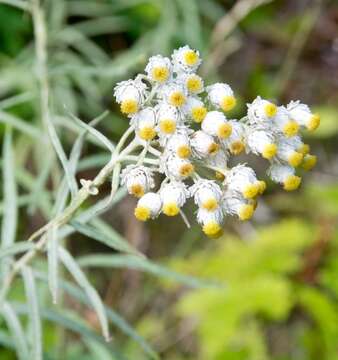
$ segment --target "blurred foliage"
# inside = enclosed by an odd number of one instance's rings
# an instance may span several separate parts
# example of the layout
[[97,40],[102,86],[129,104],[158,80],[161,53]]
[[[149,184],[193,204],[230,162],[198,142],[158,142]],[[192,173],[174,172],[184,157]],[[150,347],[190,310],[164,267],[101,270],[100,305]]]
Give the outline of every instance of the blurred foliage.
[[[202,68],[208,79],[230,82],[241,99],[234,115],[241,115],[247,103],[259,94],[283,102],[298,98],[313,105],[322,118],[321,128],[307,139],[320,161],[316,172],[304,176],[305,187],[297,194],[285,194],[270,185],[265,203],[260,205],[254,221],[247,226],[228,221],[226,235],[217,241],[203,239],[197,226],[187,231],[179,221],[166,218],[146,228],[130,219],[132,200],[125,199],[102,218],[90,223],[92,229],[106,234],[100,244],[89,239],[88,230],[74,235],[72,229],[66,229],[64,243],[80,262],[95,263],[86,273],[105,300],[113,330],[113,343],[106,344],[98,332],[97,319],[79,289],[66,280],[62,281],[64,307],[52,305],[46,284],[46,261],[42,258],[37,265],[39,298],[42,308],[44,336],[44,360],[126,359],[147,360],[156,351],[162,359],[175,360],[201,359],[206,360],[333,360],[338,359],[338,181],[337,145],[338,137],[338,49],[338,6],[336,1],[299,0],[276,0],[252,10],[230,33],[221,34],[222,42],[214,44],[213,39],[219,23],[239,1],[214,0],[46,0],[44,4],[48,27],[48,68],[51,85],[51,109],[53,121],[67,153],[81,129],[68,118],[70,112],[88,121],[107,109],[111,111],[99,127],[110,138],[115,141],[128,125],[112,102],[112,86],[142,69],[149,54],[169,54],[174,47],[186,43],[199,49],[209,65]],[[18,239],[24,239],[51,216],[57,196],[56,185],[62,176],[59,162],[43,141],[45,134],[39,112],[33,29],[30,14],[0,3],[0,129],[3,134],[6,124],[14,127],[15,176],[19,192]],[[94,138],[88,137],[90,143],[84,146],[84,158],[81,163],[81,173],[89,177],[107,160]],[[116,228],[130,243],[158,263],[135,261],[130,255],[116,256],[106,242],[108,236],[115,245],[122,239]],[[15,360],[13,342],[1,318],[0,333],[0,360]],[[24,306],[24,288],[18,281],[10,292],[16,304],[15,310],[25,326],[28,322],[27,310]],[[301,44],[299,52],[289,50]],[[2,215],[5,207],[2,201],[0,209]],[[87,203],[84,212],[93,205]],[[164,278],[174,280],[169,284]]]

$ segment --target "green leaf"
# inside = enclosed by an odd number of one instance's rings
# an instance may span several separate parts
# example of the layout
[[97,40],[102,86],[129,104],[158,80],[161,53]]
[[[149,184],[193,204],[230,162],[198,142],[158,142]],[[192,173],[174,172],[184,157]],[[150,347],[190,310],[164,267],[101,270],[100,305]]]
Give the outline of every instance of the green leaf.
[[19,320],[16,314],[11,305],[7,301],[3,305],[1,312],[4,318],[11,333],[12,337],[15,347],[17,355],[19,360],[30,360],[29,354],[28,347],[23,329]]
[[[2,168],[3,180],[4,211],[3,215],[1,233],[1,248],[7,247],[13,244],[15,241],[17,226],[17,219],[18,215],[17,204],[17,192],[15,178],[15,160],[13,152],[12,137],[12,130],[7,127],[5,134],[3,146],[3,164]],[[8,267],[8,262],[4,261],[2,268],[2,271],[6,272]]]
[[58,274],[59,276],[58,267],[58,235],[57,237],[58,231],[57,227],[53,226],[47,233],[46,235],[48,239],[47,242],[48,269],[48,282],[49,286],[52,296],[53,303],[56,304],[58,300]]
[[215,283],[203,281],[196,278],[178,273],[163,266],[156,264],[138,256],[132,255],[113,255],[97,254],[82,257],[78,259],[78,263],[82,266],[87,267],[106,267],[127,268],[144,271],[160,277],[163,277],[186,285],[194,288],[205,287],[218,287]]
[[28,308],[28,313],[30,324],[32,330],[31,333],[32,339],[31,343],[32,349],[31,358],[35,360],[42,360],[42,336],[41,321],[38,300],[38,296],[34,276],[32,271],[30,267],[24,267],[22,270],[22,274],[24,282]]
[[35,245],[36,244],[24,241],[22,242],[18,242],[14,244],[0,249],[0,259],[23,252],[25,252],[34,248]]
[[89,225],[78,223],[80,222],[72,221],[70,223],[73,228],[80,233],[88,237],[98,241],[113,249],[118,251],[125,252],[133,254],[141,254],[137,250],[130,245],[124,238],[112,229],[109,236],[97,230],[93,227]]
[[106,341],[110,341],[109,328],[107,317],[104,306],[100,297],[95,288],[91,285],[83,272],[68,251],[61,247],[59,247],[59,256],[61,260],[70,273],[74,278],[79,285],[85,292],[89,299],[97,315],[101,325],[102,331]]

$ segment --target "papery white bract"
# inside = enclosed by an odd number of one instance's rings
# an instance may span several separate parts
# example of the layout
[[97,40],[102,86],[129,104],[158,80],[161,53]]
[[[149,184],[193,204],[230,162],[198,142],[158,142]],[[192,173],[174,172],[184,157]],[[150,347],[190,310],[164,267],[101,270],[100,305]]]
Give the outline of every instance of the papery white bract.
[[[241,120],[229,119],[224,115],[237,104],[234,92],[227,83],[217,83],[204,87],[204,81],[196,72],[201,62],[200,53],[186,45],[174,51],[170,59],[161,55],[152,56],[147,63],[144,74],[137,75],[135,79],[121,82],[116,85],[114,94],[122,112],[131,118],[130,124],[135,133],[135,140],[142,149],[134,165],[129,165],[122,171],[121,184],[126,186],[129,193],[139,197],[134,216],[143,221],[156,217],[161,213],[168,216],[182,215],[182,208],[191,195],[197,207],[197,219],[206,235],[216,237],[221,236],[224,217],[234,215],[241,220],[249,220],[253,215],[257,205],[257,198],[265,192],[266,182],[258,179],[255,172],[249,165],[238,163],[229,168],[230,157],[244,153],[257,155],[270,164],[267,173],[273,182],[280,183],[287,192],[297,189],[301,182],[301,177],[296,174],[296,169],[309,170],[315,166],[317,159],[315,155],[310,154],[310,146],[304,143],[299,133],[302,129],[315,130],[319,124],[319,116],[312,113],[308,106],[297,101],[291,102],[286,106],[278,106],[273,102],[259,96],[247,105],[247,113]],[[154,176],[156,172],[163,181],[157,192],[151,192],[155,185]]]

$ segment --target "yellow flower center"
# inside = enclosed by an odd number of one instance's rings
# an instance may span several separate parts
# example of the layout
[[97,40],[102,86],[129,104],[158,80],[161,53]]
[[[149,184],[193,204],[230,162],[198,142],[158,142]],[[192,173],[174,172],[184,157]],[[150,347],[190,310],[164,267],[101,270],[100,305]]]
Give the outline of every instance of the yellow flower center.
[[310,146],[308,144],[304,144],[299,148],[296,150],[304,155],[308,154],[310,151]]
[[204,119],[207,113],[207,109],[205,107],[201,106],[199,107],[194,107],[192,110],[192,116],[194,121],[198,123],[202,122]]
[[220,181],[223,181],[225,179],[225,175],[221,172],[219,171],[215,171],[215,178]]
[[218,152],[219,150],[219,145],[217,143],[213,142],[209,145],[208,150],[208,154],[212,155]]
[[277,152],[277,148],[276,144],[267,144],[264,148],[262,154],[262,156],[266,159],[271,159],[275,156]]
[[299,176],[291,175],[289,176],[288,176],[284,182],[283,186],[284,190],[288,191],[292,191],[297,189],[299,186],[301,182],[301,178]]
[[226,123],[222,123],[218,128],[217,134],[220,138],[224,139],[229,137],[231,135],[232,131],[232,126],[230,124]]
[[216,222],[214,221],[210,221],[206,223],[205,223],[202,229],[205,234],[210,237],[213,237],[220,234],[221,230],[222,230],[220,225]]
[[138,103],[133,99],[122,100],[120,107],[121,112],[125,114],[132,114],[137,112],[138,110]]
[[165,215],[170,216],[176,216],[179,212],[179,208],[176,203],[172,202],[164,204],[162,210]]
[[232,110],[235,106],[237,101],[236,101],[235,97],[231,96],[225,96],[222,100],[220,105],[223,111],[228,111]]
[[182,145],[177,148],[177,153],[178,157],[183,158],[188,158],[191,154],[191,150],[189,146],[187,145]]
[[235,141],[230,144],[230,152],[235,155],[237,155],[244,151],[245,147],[244,143],[242,141],[238,140],[239,141]]
[[192,75],[187,79],[187,83],[186,84],[189,91],[189,92],[194,93],[195,93],[199,92],[202,88],[202,83],[201,79],[197,76],[196,75]]
[[156,132],[154,128],[155,127],[148,126],[144,126],[146,127],[141,128],[138,133],[139,137],[144,140],[151,140],[156,136]]
[[190,66],[194,66],[197,62],[199,59],[199,58],[196,52],[192,50],[189,50],[185,52],[184,57],[185,63]]
[[286,135],[284,136],[290,137],[294,136],[298,133],[299,129],[299,125],[294,121],[289,121],[288,124],[287,122],[283,128],[283,133]]
[[135,209],[134,213],[136,218],[141,221],[147,221],[150,217],[150,212],[149,208],[142,206],[137,206]]
[[179,91],[176,91],[172,93],[169,98],[169,103],[174,106],[179,107],[185,104],[186,100],[186,98],[183,93]]
[[303,154],[299,152],[294,151],[288,158],[288,162],[290,165],[294,167],[298,167],[301,163],[303,159]]
[[265,181],[261,180],[257,182],[258,190],[258,192],[260,195],[263,194],[266,189],[266,185]]
[[302,165],[302,168],[307,171],[311,170],[316,164],[317,162],[317,157],[314,155],[306,155],[304,158]]
[[190,176],[194,170],[194,166],[192,164],[188,163],[186,164],[181,165],[180,169],[179,167],[179,172],[181,176],[186,177]]
[[152,78],[156,81],[161,82],[161,83],[166,81],[168,79],[169,75],[169,69],[164,66],[157,66],[159,67],[154,67],[152,71]]
[[271,103],[267,103],[264,107],[264,112],[266,116],[270,118],[271,117],[275,116],[277,111],[277,106],[275,104]]
[[202,203],[202,208],[203,208],[209,211],[213,211],[218,207],[218,203],[216,199],[215,198],[211,198]]
[[239,218],[239,219],[243,221],[248,220],[253,216],[254,210],[254,206],[251,204],[243,204],[240,209],[238,214]]
[[317,129],[320,124],[320,116],[317,114],[313,114],[315,115],[312,115],[307,125],[307,128],[311,131],[313,131]]
[[130,188],[130,193],[135,196],[138,197],[140,197],[144,195],[144,189],[142,185],[140,184],[133,184]]
[[244,198],[249,199],[253,198],[258,194],[259,188],[257,184],[248,184],[243,191],[243,194]]
[[160,128],[161,132],[165,133],[166,134],[171,134],[175,132],[176,128],[176,122],[171,119],[164,119],[160,121]]

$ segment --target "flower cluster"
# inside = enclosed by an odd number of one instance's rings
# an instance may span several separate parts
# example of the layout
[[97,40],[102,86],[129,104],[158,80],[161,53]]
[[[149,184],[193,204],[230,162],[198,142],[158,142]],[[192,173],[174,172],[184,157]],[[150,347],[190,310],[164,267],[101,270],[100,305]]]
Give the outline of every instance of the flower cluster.
[[[206,235],[216,237],[221,234],[223,220],[226,215],[234,215],[243,220],[251,219],[257,204],[257,198],[264,192],[266,185],[264,181],[257,179],[255,172],[251,167],[243,164],[228,168],[229,158],[245,152],[259,155],[270,163],[267,172],[273,182],[282,184],[283,188],[288,191],[297,189],[302,179],[295,174],[297,166],[309,171],[316,164],[316,156],[310,154],[308,145],[303,143],[299,131],[304,128],[313,131],[319,126],[319,116],[312,113],[307,105],[293,101],[286,106],[277,106],[268,100],[257,97],[252,103],[247,105],[247,115],[239,120],[229,119],[225,114],[236,106],[236,99],[230,86],[224,83],[218,83],[205,87],[204,81],[196,72],[201,62],[200,53],[186,45],[174,51],[170,59],[159,54],[150,58],[143,74],[139,74],[135,79],[121,82],[116,85],[114,94],[122,112],[130,118],[130,124],[135,130],[135,137],[146,153],[151,154],[152,158],[147,165],[143,155],[138,158],[137,163],[126,166],[121,175],[121,181],[127,188],[129,193],[139,197],[134,216],[143,221],[156,217],[161,213],[171,217],[183,212],[181,209],[190,196],[197,206],[197,221],[201,224]],[[164,174],[164,178],[156,193],[154,178],[156,172]]]

